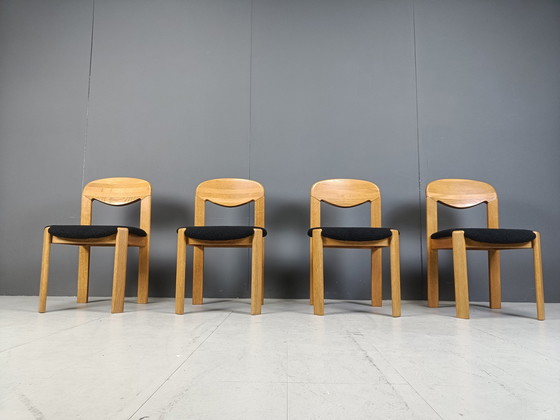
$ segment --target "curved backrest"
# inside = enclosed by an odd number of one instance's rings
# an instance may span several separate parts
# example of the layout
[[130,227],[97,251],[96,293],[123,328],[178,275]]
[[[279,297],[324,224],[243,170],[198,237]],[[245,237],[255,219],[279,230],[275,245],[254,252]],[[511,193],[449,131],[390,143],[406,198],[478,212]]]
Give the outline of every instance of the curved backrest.
[[252,180],[232,178],[219,178],[205,181],[199,184],[196,190],[195,197],[195,226],[203,226],[205,222],[205,205],[206,201],[225,207],[235,207],[254,202],[254,226],[264,227],[264,200],[265,194],[263,186],[259,183]]
[[311,189],[311,227],[317,227],[321,226],[320,208],[321,201],[339,207],[354,207],[369,202],[371,207],[371,227],[381,227],[381,196],[379,188],[373,183],[365,180],[349,179],[332,179],[316,182]]
[[450,207],[462,209],[473,207],[485,203],[487,204],[487,226],[491,228],[498,228],[498,198],[495,189],[489,184],[481,181],[462,179],[441,179],[433,181],[427,185],[426,190],[427,218],[427,231],[428,237],[438,230],[437,223],[437,202],[441,203]]
[[119,177],[95,180],[89,183],[84,187],[82,195],[82,202],[81,225],[87,225],[91,224],[92,216],[91,217],[93,200],[99,201],[105,204],[116,206],[122,206],[141,201],[140,208],[140,228],[149,233],[150,229],[151,197],[151,184],[144,180],[135,178]]

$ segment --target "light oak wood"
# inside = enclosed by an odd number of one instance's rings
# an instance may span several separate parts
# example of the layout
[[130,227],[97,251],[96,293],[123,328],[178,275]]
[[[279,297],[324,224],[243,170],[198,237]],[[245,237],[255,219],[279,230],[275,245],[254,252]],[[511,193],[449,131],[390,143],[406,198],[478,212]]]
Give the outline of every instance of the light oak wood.
[[454,231],[452,235],[453,245],[453,256],[454,276],[456,303],[456,316],[460,318],[469,319],[468,279],[467,272],[467,261],[465,240],[464,235],[464,231]]
[[185,279],[186,263],[186,242],[184,239],[186,228],[181,228],[178,230],[177,241],[177,255],[176,278],[176,286],[175,309],[176,314],[184,314]]
[[390,245],[390,258],[391,280],[392,311],[392,317],[399,317],[401,314],[401,299],[400,276],[400,235],[399,230],[391,229],[392,233]]
[[426,188],[426,227],[428,303],[429,308],[439,306],[438,255],[438,249],[448,249],[453,251],[457,318],[469,318],[467,261],[466,250],[482,250],[488,252],[489,292],[490,300],[489,304],[492,309],[501,309],[500,250],[517,249],[533,249],[537,311],[537,319],[544,320],[544,300],[542,282],[542,268],[539,235],[536,231],[537,238],[530,242],[510,244],[503,244],[480,242],[465,238],[463,231],[454,231],[452,237],[437,239],[431,239],[432,234],[438,231],[438,203],[454,208],[461,209],[469,208],[482,204],[486,204],[486,223],[488,228],[499,228],[498,205],[497,193],[491,185],[480,181],[460,179],[442,179],[431,182]]
[[538,320],[545,320],[544,294],[543,278],[542,269],[542,258],[541,251],[540,236],[539,232],[534,232],[536,237],[533,241],[534,269],[534,276],[536,295],[537,317]]
[[[255,229],[254,234],[246,238],[236,240],[218,241],[199,240],[188,237],[188,230],[180,229],[178,233],[176,288],[176,314],[184,314],[185,273],[186,267],[186,246],[193,246],[193,274],[192,305],[203,304],[204,266],[204,251],[206,247],[225,247],[252,248],[251,301],[251,314],[261,314],[261,306],[264,302],[264,240],[261,229]],[[205,181],[198,185],[195,194],[195,211],[194,226],[205,226],[205,209],[207,201],[225,207],[237,207],[254,202],[253,226],[264,228],[265,218],[265,199],[264,188],[256,181],[232,178],[222,178]]]
[[127,228],[118,228],[118,231],[115,246],[114,269],[113,280],[112,303],[112,313],[119,313],[124,311],[124,299],[125,289],[126,273],[127,253],[128,247],[127,248],[129,232]]
[[263,253],[262,255],[263,243],[263,233],[261,229],[254,229],[252,249],[252,261],[251,268],[252,266],[251,285],[251,314],[256,315],[261,314],[262,296],[262,289],[263,285],[262,281]]
[[[140,201],[140,227],[148,234],[144,237],[129,234],[128,229],[118,228],[118,233],[101,238],[85,239],[69,239],[45,234],[44,238],[41,277],[39,312],[44,312],[46,308],[46,302],[50,253],[50,244],[75,245],[79,247],[77,299],[77,303],[87,303],[89,291],[89,275],[91,246],[115,246],[115,255],[113,279],[112,313],[122,312],[124,308],[124,300],[127,253],[128,247],[139,247],[138,286],[138,303],[148,303],[149,264],[150,229],[151,211],[151,184],[144,180],[133,178],[118,177],[101,179],[90,182],[84,187],[81,202],[81,211],[80,224],[85,225],[91,225],[93,202],[96,201],[113,206],[125,206]],[[48,226],[44,231],[48,233]]]
[[42,259],[43,263],[41,267],[40,287],[39,300],[39,312],[43,314],[46,310],[46,306],[48,283],[48,279],[50,256],[50,248],[52,235],[49,232],[49,227],[44,228],[43,243]]
[[[398,231],[392,230],[392,237],[376,241],[344,241],[323,237],[320,229],[314,229],[310,242],[310,302],[314,307],[314,315],[324,315],[324,282],[323,247],[342,248],[360,248],[371,249],[371,295],[373,306],[382,306],[382,248],[390,247],[391,263],[391,277],[392,311],[393,316],[400,316],[400,271]],[[347,208],[368,203],[370,207],[370,227],[381,227],[381,195],[379,189],[375,184],[368,181],[352,179],[332,179],[317,182],[312,186],[310,196],[310,228],[316,228],[321,227],[321,203],[326,203],[338,207]]]

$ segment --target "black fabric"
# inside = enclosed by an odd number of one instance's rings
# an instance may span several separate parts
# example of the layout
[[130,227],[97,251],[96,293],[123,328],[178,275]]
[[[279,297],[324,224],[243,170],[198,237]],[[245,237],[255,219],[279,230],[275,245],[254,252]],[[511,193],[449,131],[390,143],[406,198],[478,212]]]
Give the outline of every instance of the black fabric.
[[261,229],[263,233],[264,238],[267,234],[266,229],[253,226],[188,226],[186,228],[185,235],[190,238],[202,240],[217,241],[241,239],[254,235],[254,229]]
[[49,233],[58,237],[76,239],[85,239],[100,238],[116,234],[119,227],[126,228],[129,230],[129,234],[143,237],[147,236],[146,232],[140,228],[124,226],[100,225],[54,225],[49,227]]
[[466,238],[480,242],[505,244],[522,243],[532,241],[536,236],[533,231],[528,230],[516,229],[475,228],[457,228],[439,231],[431,235],[431,239],[439,239],[449,237],[451,237],[453,232],[460,230],[464,231]]
[[322,229],[322,236],[332,239],[346,241],[372,241],[384,239],[392,236],[392,231],[388,228],[357,227],[316,227],[308,230],[307,234],[311,237],[314,229]]

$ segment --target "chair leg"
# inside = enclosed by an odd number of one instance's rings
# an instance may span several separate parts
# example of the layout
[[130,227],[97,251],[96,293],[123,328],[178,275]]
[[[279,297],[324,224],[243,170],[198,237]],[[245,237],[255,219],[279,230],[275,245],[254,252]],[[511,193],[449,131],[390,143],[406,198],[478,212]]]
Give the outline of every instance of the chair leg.
[[314,305],[314,297],[313,276],[313,241],[311,237],[309,241],[310,257],[310,271],[309,275],[310,285],[309,291],[310,289],[310,297],[309,301],[310,305]]
[[313,290],[314,312],[315,315],[324,315],[324,283],[323,260],[323,245],[321,233],[323,232],[319,229],[313,230],[312,244],[313,250],[312,264],[313,270]]
[[200,246],[194,246],[193,253],[193,269],[192,302],[193,305],[199,305],[203,303],[203,287],[204,265],[204,247]]
[[42,257],[41,270],[40,282],[39,303],[39,307],[38,311],[42,313],[46,311],[46,306],[48,283],[48,278],[50,262],[50,251],[52,236],[48,231],[49,227],[44,228],[43,243]]
[[88,303],[89,287],[89,281],[90,259],[90,246],[79,246],[78,276],[77,297],[77,303]]
[[145,246],[139,248],[138,273],[138,293],[137,302],[140,304],[148,304],[149,286],[149,243]]
[[126,278],[126,268],[128,248],[128,229],[124,228],[118,228],[116,239],[115,248],[114,268],[113,279],[112,302],[112,313],[121,313],[124,309],[124,301]]
[[427,252],[428,261],[427,268],[427,285],[428,303],[428,307],[435,308],[439,307],[439,284],[438,275],[439,277],[438,268],[438,249],[428,249]]
[[400,278],[400,269],[399,232],[396,230],[392,230],[392,234],[390,246],[391,284],[392,308],[392,317],[398,317],[401,315],[401,301]]
[[500,250],[489,250],[488,253],[489,279],[489,290],[490,308],[495,309],[501,309],[501,290],[500,267]]
[[537,320],[545,320],[544,295],[543,277],[542,270],[542,260],[540,240],[540,234],[535,231],[536,237],[533,241],[534,270],[535,286],[536,294],[537,316]]
[[260,286],[261,294],[261,305],[264,304],[264,283],[265,279],[264,270],[264,262],[265,248],[265,244],[264,237],[262,241],[261,252],[261,262],[262,260],[261,267],[261,288]]
[[176,272],[176,286],[175,309],[175,314],[184,314],[185,281],[186,271],[186,245],[185,228],[178,229],[177,240],[177,249]]
[[255,228],[252,241],[252,256],[251,279],[251,314],[256,315],[261,314],[262,296],[262,273],[263,261],[262,259],[263,255],[262,251],[263,247],[263,243],[262,230]]
[[377,307],[382,307],[382,248],[373,248],[371,251],[371,294],[372,306]]
[[452,235],[453,256],[454,276],[456,303],[456,318],[469,319],[469,303],[468,288],[467,265],[466,246],[463,231],[454,231]]

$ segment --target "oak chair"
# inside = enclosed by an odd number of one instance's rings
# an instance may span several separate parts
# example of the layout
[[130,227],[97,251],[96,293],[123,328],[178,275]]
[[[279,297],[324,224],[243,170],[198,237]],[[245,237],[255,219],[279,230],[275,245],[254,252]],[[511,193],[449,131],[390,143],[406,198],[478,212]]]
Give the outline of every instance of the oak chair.
[[[537,319],[544,320],[544,298],[540,240],[539,232],[528,230],[499,228],[498,217],[498,198],[495,189],[490,185],[480,181],[460,179],[441,179],[429,183],[426,188],[427,222],[428,294],[428,307],[438,307],[439,301],[438,278],[438,249],[450,249],[453,253],[454,276],[456,305],[456,317],[469,319],[469,304],[466,250],[484,250],[488,252],[490,309],[501,309],[500,250],[513,249],[533,249],[534,269],[534,277],[536,293]],[[438,231],[438,203],[457,209],[471,208],[485,202],[487,217],[487,228],[457,228]]]
[[[138,284],[138,303],[147,303],[148,299],[149,256],[150,236],[151,198],[151,186],[149,182],[139,179],[122,177],[99,179],[89,183],[83,188],[81,207],[81,225],[57,225],[47,226],[44,230],[42,261],[40,287],[39,312],[45,312],[47,295],[50,252],[51,244],[79,245],[79,253],[77,303],[87,303],[89,290],[90,247],[95,246],[115,246],[112,294],[112,313],[123,313],[126,277],[127,250],[129,246],[139,247]],[[113,206],[123,206],[140,201],[140,227],[135,227],[112,225],[92,225],[92,214],[93,200]]]
[[[311,189],[311,201],[310,205],[311,215],[311,221],[308,233],[310,237],[310,301],[314,306],[314,315],[324,315],[324,286],[323,247],[344,248],[362,248],[371,249],[371,268],[372,306],[382,306],[382,248],[390,248],[392,311],[392,316],[397,317],[401,315],[400,290],[400,275],[399,234],[398,230],[381,227],[381,197],[379,189],[374,183],[362,180],[348,179],[333,179],[316,182]],[[326,203],[338,207],[346,208],[353,207],[366,203],[370,204],[370,227],[321,227],[321,203]]]
[[[263,274],[264,266],[264,238],[267,232],[264,226],[265,198],[263,186],[259,182],[243,179],[223,178],[205,181],[198,185],[195,195],[195,211],[194,226],[182,227],[178,229],[177,244],[176,291],[176,314],[184,314],[185,275],[186,265],[186,250],[188,245],[193,246],[193,270],[192,305],[203,304],[203,299],[204,251],[206,247],[233,247],[252,248],[251,305],[251,315],[261,314],[261,306],[264,300],[264,278]],[[225,207],[237,207],[254,202],[253,226],[209,226],[205,224],[205,209],[207,201]]]

